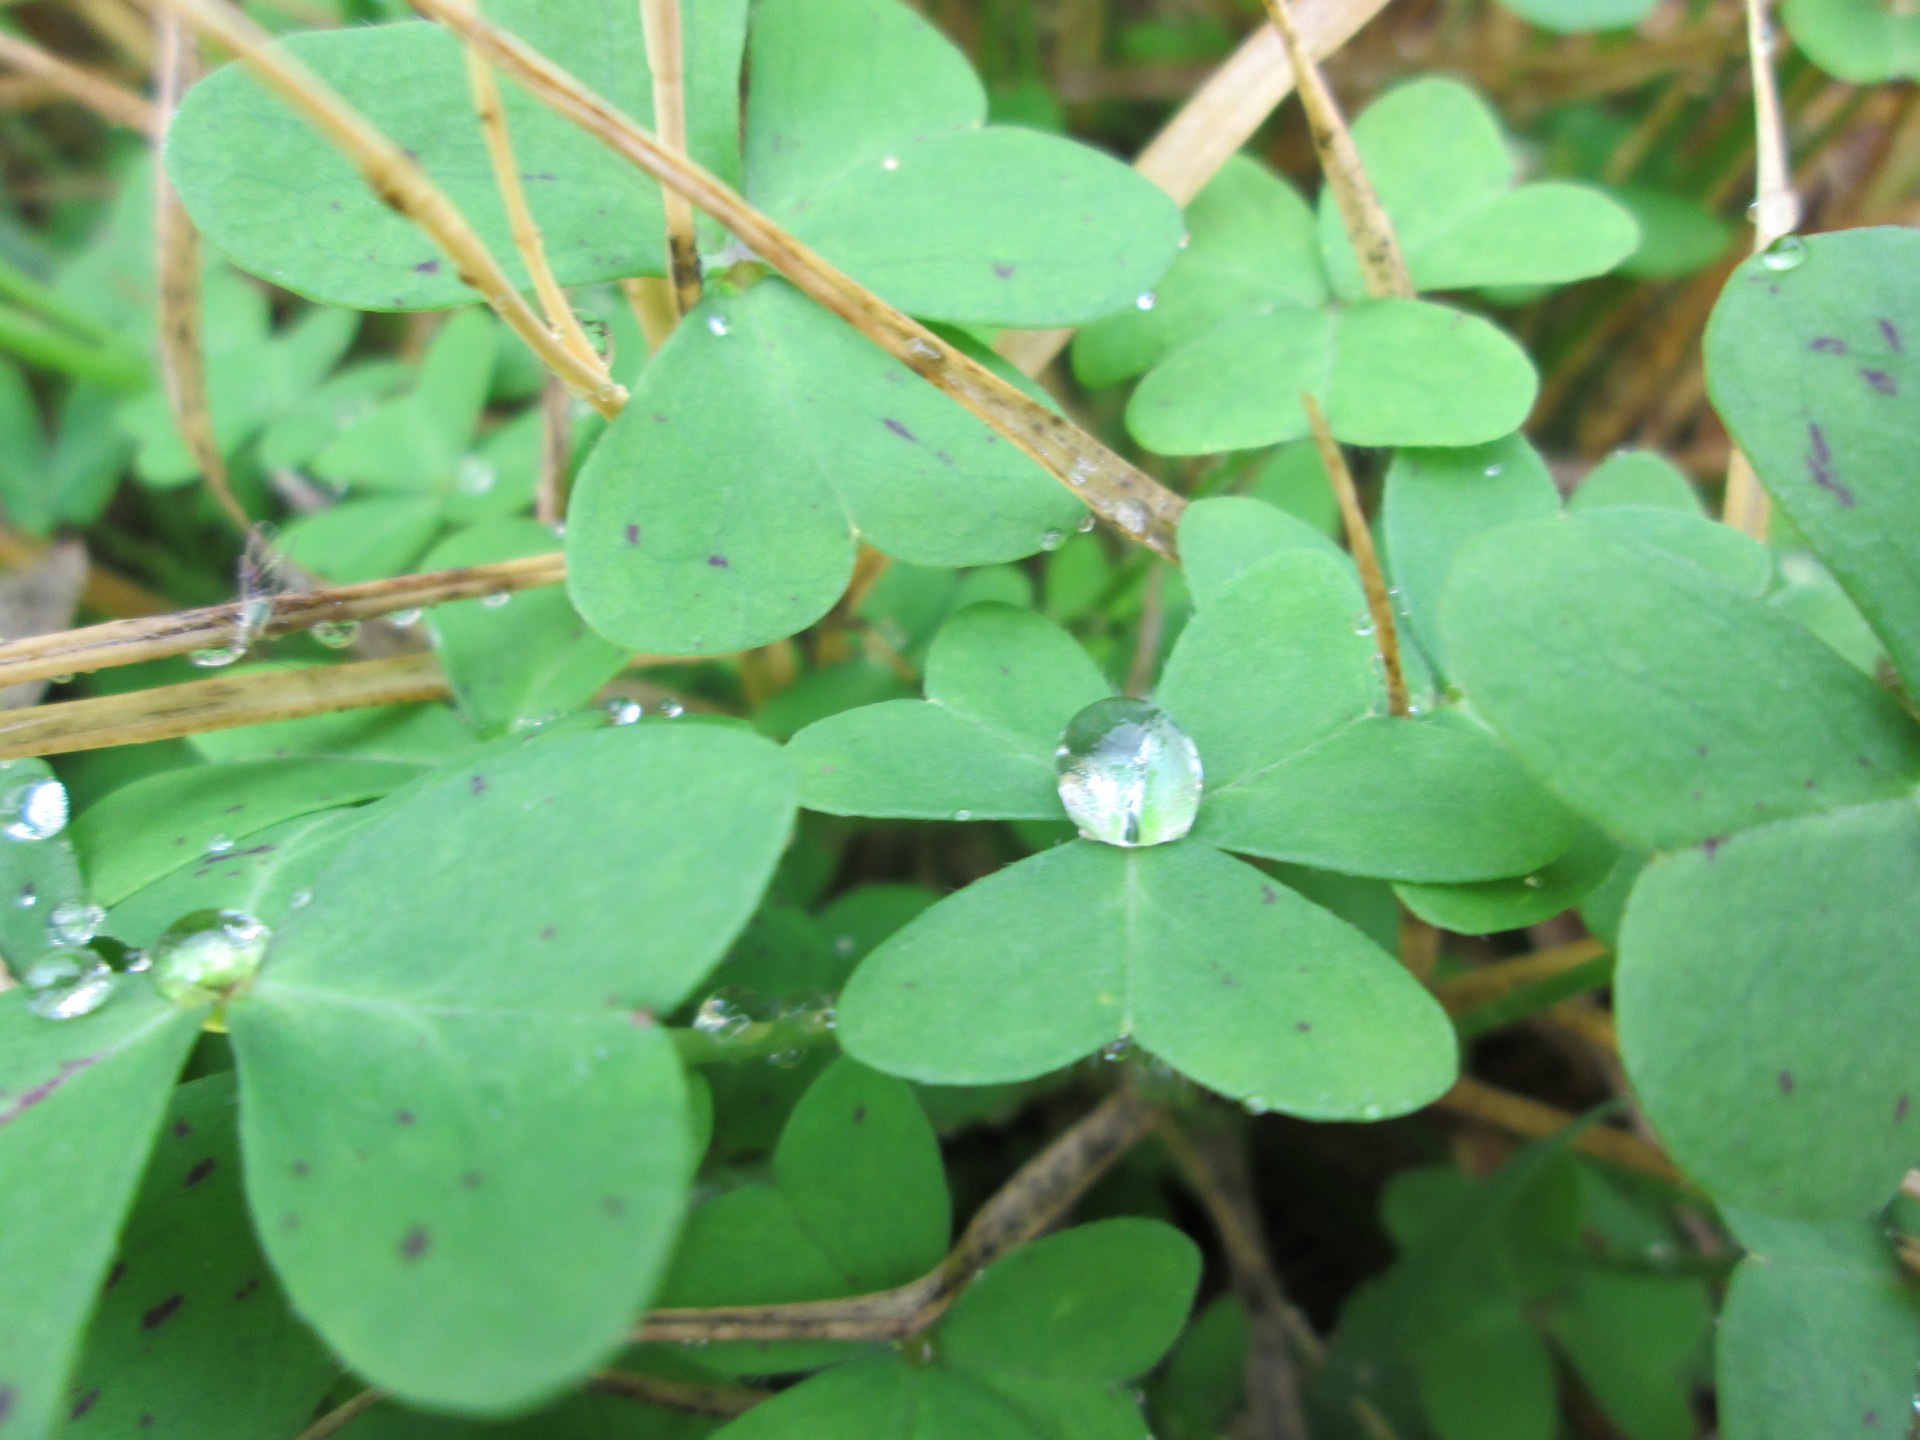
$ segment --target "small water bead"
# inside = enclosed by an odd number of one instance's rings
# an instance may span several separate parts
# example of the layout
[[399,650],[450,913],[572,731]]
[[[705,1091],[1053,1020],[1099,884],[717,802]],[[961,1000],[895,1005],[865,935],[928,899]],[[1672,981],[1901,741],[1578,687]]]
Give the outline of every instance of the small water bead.
[[971,810],[962,808],[955,811],[952,818],[956,821],[963,822],[971,821],[973,817]]
[[418,624],[425,614],[421,607],[410,607],[395,611],[385,617],[388,625],[394,629],[407,630]]
[[49,683],[53,686],[63,686],[71,684],[76,680],[76,673],[69,672],[53,676]]
[[4,834],[12,840],[28,842],[43,841],[59,834],[68,825],[69,803],[66,789],[60,781],[51,778],[33,781],[15,790],[8,799]]
[[189,663],[200,668],[220,668],[233,664],[246,653],[245,647],[237,644],[229,644],[225,646],[200,648],[189,653]]
[[1805,241],[1797,235],[1788,234],[1778,238],[1761,253],[1761,262],[1764,267],[1777,272],[1789,271],[1800,267],[1808,257],[1808,248]]
[[1074,485],[1085,485],[1094,472],[1094,463],[1086,457],[1079,457],[1074,460],[1069,468],[1067,479]]
[[905,343],[905,347],[908,352],[916,357],[928,360],[936,360],[941,358],[942,352],[937,346],[917,336],[910,336]]
[[1192,830],[1204,782],[1201,761],[1193,742],[1164,711],[1146,701],[1114,696],[1086,707],[1069,722],[1056,756],[1059,794],[1067,811],[1085,838],[1123,847],[1150,846],[1179,839]]
[[1122,1036],[1103,1047],[1099,1053],[1101,1061],[1112,1063],[1116,1063],[1127,1058],[1132,1051],[1134,1043],[1131,1036]]
[[738,1039],[754,1024],[771,1022],[779,1016],[779,1007],[775,1002],[742,987],[728,986],[714,992],[701,1002],[692,1020],[692,1029],[717,1041],[726,1042]]
[[1096,518],[1091,512],[1082,516],[1075,527],[1082,533],[1089,533],[1095,528]]
[[56,906],[49,917],[49,929],[56,942],[65,945],[84,945],[99,933],[106,920],[106,910],[99,905],[75,901],[68,901]]
[[17,907],[23,909],[33,908],[38,902],[38,895],[32,884],[28,882],[20,891],[15,902]]
[[313,890],[303,888],[293,892],[288,901],[288,908],[295,911],[306,908],[313,900]]
[[1190,247],[1192,240],[1190,232],[1183,231],[1178,242],[1178,249],[1185,250]]
[[1504,473],[1505,465],[1499,461],[1487,465],[1482,473],[1488,478],[1496,478]]
[[211,908],[186,915],[169,927],[152,947],[152,974],[156,988],[168,999],[183,1007],[222,1002],[256,973],[273,936],[269,926],[243,911]]
[[1145,533],[1148,527],[1150,517],[1146,508],[1138,502],[1130,499],[1117,502],[1113,508],[1112,520],[1129,534],[1137,536]]
[[708,317],[707,322],[707,327],[710,333],[717,337],[726,337],[730,332],[730,325],[724,316],[716,314]]
[[456,466],[455,477],[457,486],[462,495],[481,496],[491,492],[497,480],[497,468],[491,461],[481,455],[469,454],[462,457]]
[[71,945],[49,950],[29,965],[21,978],[27,1010],[40,1018],[59,1020],[76,1018],[98,1011],[111,996],[117,978],[112,970],[96,952],[83,946]]
[[483,607],[491,609],[496,609],[508,604],[512,597],[509,591],[496,591],[480,597],[480,602]]
[[223,833],[215,833],[206,843],[205,851],[207,855],[219,855],[227,853],[233,849],[235,843],[233,839]]
[[808,1052],[804,1047],[789,1047],[770,1052],[766,1057],[769,1064],[778,1069],[795,1069],[804,1062]]
[[329,649],[346,649],[356,643],[361,627],[360,622],[353,620],[340,621],[321,621],[312,626],[310,633],[317,642]]
[[660,717],[666,719],[677,719],[685,713],[685,706],[680,702],[672,698],[668,698],[663,700],[657,708],[657,712]]
[[855,937],[849,934],[842,934],[835,937],[832,943],[833,950],[836,955],[844,958],[853,954],[857,944]]
[[628,698],[616,697],[607,701],[604,707],[611,724],[618,726],[628,726],[636,723],[642,718],[644,711],[641,702]]
[[1135,301],[1135,309],[1144,312],[1152,311],[1157,303],[1157,294],[1151,290],[1138,296]]
[[900,161],[897,156],[891,155],[886,155],[881,162],[881,166],[884,170],[891,171],[897,171],[900,166]]
[[1057,550],[1066,542],[1066,532],[1057,528],[1050,528],[1042,532],[1040,539],[1040,549],[1050,552]]

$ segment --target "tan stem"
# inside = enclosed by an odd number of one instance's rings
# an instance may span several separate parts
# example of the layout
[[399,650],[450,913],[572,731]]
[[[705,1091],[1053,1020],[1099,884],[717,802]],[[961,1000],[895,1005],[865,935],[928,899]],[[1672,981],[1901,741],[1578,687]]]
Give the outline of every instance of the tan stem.
[[491,66],[482,55],[468,46],[465,55],[470,89],[515,247],[527,271],[547,321],[562,346],[604,384],[607,378],[606,366],[580,324],[549,263],[541,232],[531,210],[513,147],[499,88]]
[[541,523],[555,527],[563,522],[566,511],[572,454],[572,399],[556,378],[550,377],[541,394],[542,443],[539,479],[536,495],[536,516]]
[[[202,323],[201,247],[197,230],[169,180],[164,163],[154,164],[157,301],[161,378],[174,420],[200,473],[223,513],[244,533],[252,522],[235,495],[216,434],[207,389]],[[157,152],[181,96],[197,74],[197,45],[171,10],[157,13],[156,83],[159,129],[154,139]]]
[[1368,294],[1375,298],[1394,297],[1411,298],[1415,291],[1391,224],[1366,173],[1347,125],[1297,26],[1287,0],[1264,0],[1268,14],[1286,49],[1320,163],[1361,270]]
[[637,1342],[694,1343],[792,1339],[897,1340],[912,1336],[932,1325],[981,1269],[1057,1222],[1080,1196],[1159,1120],[1159,1110],[1130,1089],[1118,1091],[1027,1163],[981,1208],[946,1261],[926,1276],[895,1289],[835,1300],[775,1305],[656,1310],[634,1332]]
[[463,283],[469,285],[568,387],[610,418],[620,411],[626,392],[566,349],[528,304],[462,214],[408,153],[373,126],[360,112],[273,41],[272,35],[226,0],[146,0],[150,4],[170,6],[199,31],[232,51],[262,81],[356,163],[369,186],[382,201],[423,229],[450,259]]
[[379,660],[278,670],[255,670],[207,679],[0,713],[0,760],[136,744],[345,710],[446,698],[449,691],[445,674],[432,654],[414,654]]
[[[639,0],[647,55],[652,77],[655,132],[662,147],[682,156],[688,154],[685,103],[683,40],[679,0]],[[692,204],[683,193],[667,187],[663,190],[668,272],[677,313],[683,315],[697,305],[701,297],[702,278]]]
[[298,1435],[295,1440],[329,1440],[361,1414],[387,1398],[384,1392],[374,1388],[360,1392],[322,1416]]
[[64,97],[82,104],[112,123],[156,134],[160,115],[148,100],[79,66],[51,54],[14,33],[0,30],[0,63],[41,82]]
[[[93,671],[185,654],[203,648],[226,646],[235,638],[242,620],[242,605],[236,603],[108,623],[0,644],[0,687],[25,681]],[[276,596],[261,635],[272,636],[304,630],[323,622],[362,621],[397,611],[557,584],[564,580],[564,556],[553,554]]]
[[1403,717],[1410,713],[1410,700],[1403,671],[1392,602],[1350,469],[1313,396],[1303,391],[1300,398],[1338,503],[1350,549],[1358,569],[1383,666],[1390,713]]
[[[1436,1107],[1531,1139],[1554,1135],[1576,1122],[1577,1117],[1559,1109],[1463,1076],[1452,1090],[1435,1102]],[[1590,1125],[1571,1141],[1574,1147],[1603,1161],[1677,1185],[1687,1184],[1683,1175],[1659,1148],[1633,1133],[1602,1125]]]
[[1451,1014],[1456,1014],[1574,969],[1606,953],[1606,946],[1589,937],[1477,968],[1437,986],[1434,995]]
[[[649,132],[522,41],[485,21],[466,0],[414,0],[416,9],[453,29],[534,95],[671,190],[679,191],[721,222],[802,291],[1011,440],[1126,536],[1171,557],[1176,554],[1176,527],[1185,502],[1091,436],[853,281],[696,163],[663,147]],[[172,0],[176,3],[208,3],[212,0]]]
[[607,1370],[595,1374],[589,1382],[592,1389],[683,1413],[730,1418],[741,1414],[773,1397],[774,1391],[679,1380],[637,1372]]

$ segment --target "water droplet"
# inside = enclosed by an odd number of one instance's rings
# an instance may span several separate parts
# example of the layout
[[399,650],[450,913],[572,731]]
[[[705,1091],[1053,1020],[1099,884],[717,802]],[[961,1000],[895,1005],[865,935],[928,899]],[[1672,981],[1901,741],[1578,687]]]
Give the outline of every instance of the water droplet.
[[288,901],[288,910],[298,910],[306,908],[313,900],[313,890],[303,888],[292,893]]
[[1179,839],[1191,830],[1200,800],[1203,776],[1200,758],[1192,741],[1163,710],[1145,701],[1114,696],[1086,707],[1068,724],[1057,759],[1058,787],[1064,807],[1086,838],[1119,846],[1149,846]]
[[846,933],[835,937],[832,943],[835,954],[842,957],[850,956],[854,951],[857,943],[854,936]]
[[507,591],[495,591],[480,597],[480,603],[484,608],[496,609],[506,605],[511,599],[511,593]]
[[1085,457],[1079,457],[1074,460],[1069,468],[1067,479],[1074,485],[1085,485],[1094,472],[1094,466],[1091,460]]
[[1381,1119],[1385,1113],[1384,1105],[1370,1102],[1362,1106],[1359,1112],[1360,1118],[1366,1121],[1375,1121]]
[[605,709],[611,724],[619,726],[633,725],[642,718],[644,712],[642,702],[624,697],[614,697],[606,702]]
[[974,818],[971,810],[962,808],[953,812],[953,820],[963,822],[970,821]]
[[1040,548],[1044,551],[1052,551],[1057,550],[1065,543],[1066,532],[1057,528],[1050,528],[1042,532],[1040,539]]
[[717,1041],[725,1042],[737,1039],[754,1023],[765,1023],[778,1017],[778,1007],[767,999],[742,987],[728,986],[714,992],[701,1002],[692,1020],[692,1029]]
[[110,997],[117,977],[97,953],[83,946],[63,946],[48,951],[29,965],[21,978],[27,1010],[41,1018],[60,1020],[76,1018],[98,1011]]
[[1157,296],[1155,292],[1150,291],[1139,294],[1134,303],[1137,310],[1144,312],[1151,311],[1157,303]]
[[1082,516],[1078,522],[1076,527],[1080,533],[1089,533],[1094,529],[1096,522],[1095,517],[1091,512]]
[[75,672],[66,672],[52,677],[49,683],[54,686],[64,686],[73,683],[76,678]]
[[122,960],[120,968],[125,973],[143,973],[151,969],[152,963],[151,955],[144,950],[134,949],[126,952]]
[[16,789],[9,798],[4,833],[11,840],[33,842],[42,841],[59,834],[67,825],[69,810],[68,796],[63,783],[54,779],[39,779]]
[[1190,247],[1192,240],[1190,232],[1183,231],[1178,242],[1178,248],[1184,250]]
[[657,708],[657,714],[664,719],[671,719],[678,718],[685,713],[685,706],[680,702],[670,697],[663,700]]
[[472,496],[487,495],[494,487],[497,477],[497,469],[491,461],[481,455],[469,454],[462,457],[456,467],[455,477],[457,487],[461,493]]
[[1504,464],[1500,462],[1495,462],[1487,465],[1482,473],[1489,478],[1495,478],[1504,473]]
[[922,359],[933,360],[940,359],[942,352],[937,346],[918,336],[910,336],[905,343],[906,350],[911,354]]
[[1779,272],[1790,271],[1804,264],[1808,256],[1808,249],[1805,241],[1797,235],[1787,234],[1778,238],[1761,253],[1761,262],[1765,268]]
[[35,906],[38,901],[37,891],[30,882],[21,888],[15,903],[18,908],[29,909]]
[[1376,628],[1370,609],[1362,609],[1355,614],[1353,630],[1357,636],[1370,637],[1376,633]]
[[1523,885],[1530,888],[1540,888],[1543,884],[1543,878],[1535,873],[1534,875],[1528,875],[1523,878]]
[[424,611],[419,607],[411,607],[393,612],[386,617],[386,623],[393,628],[403,630],[409,629],[418,624],[423,617]]
[[805,1049],[800,1047],[790,1047],[770,1052],[767,1056],[768,1063],[778,1069],[794,1069],[804,1062],[807,1053]]
[[273,935],[265,924],[243,911],[212,909],[191,913],[174,922],[161,936],[152,948],[152,972],[155,986],[164,997],[184,1007],[221,1002],[256,973]]
[[205,850],[207,855],[220,855],[232,850],[235,843],[232,838],[222,833],[217,833],[207,840]]
[[717,337],[726,337],[730,332],[730,324],[724,316],[716,314],[708,317],[707,327],[711,334]]
[[189,662],[198,668],[221,668],[232,664],[245,654],[245,647],[237,644],[229,644],[225,646],[196,649],[189,654]]
[[1241,1105],[1247,1114],[1256,1116],[1265,1114],[1269,1112],[1270,1106],[1265,1097],[1256,1094],[1245,1097]]
[[1129,534],[1137,536],[1146,533],[1150,518],[1147,509],[1137,501],[1127,499],[1117,502],[1113,507],[1112,520]]
[[312,626],[310,633],[317,642],[329,649],[346,649],[354,644],[360,632],[360,622],[352,620],[340,621],[322,621]]
[[900,166],[900,162],[897,156],[891,155],[887,155],[881,160],[881,165],[884,170],[891,171],[897,171]]
[[1099,1052],[1101,1060],[1111,1063],[1123,1060],[1130,1054],[1133,1048],[1132,1037],[1124,1035],[1104,1046]]
[[98,934],[106,919],[106,910],[99,905],[75,901],[68,901],[56,906],[49,917],[50,932],[57,943],[64,945],[83,945]]

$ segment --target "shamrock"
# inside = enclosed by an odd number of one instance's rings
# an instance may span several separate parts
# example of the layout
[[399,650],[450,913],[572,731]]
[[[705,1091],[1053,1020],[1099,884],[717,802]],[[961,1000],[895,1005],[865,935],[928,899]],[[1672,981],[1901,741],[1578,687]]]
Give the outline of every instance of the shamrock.
[[[1151,706],[1114,700],[1106,680],[1068,635],[1034,613],[991,603],[962,610],[938,635],[927,662],[926,699],[872,704],[813,724],[793,739],[807,807],[832,813],[948,819],[1056,819],[1077,810],[1084,836],[1015,863],[934,906],[870,954],[843,991],[838,1012],[842,1047],[869,1065],[919,1081],[976,1084],[1032,1078],[1126,1039],[1203,1084],[1250,1105],[1319,1118],[1375,1117],[1421,1106],[1452,1083],[1454,1035],[1436,1004],[1391,955],[1268,873],[1225,852],[1396,880],[1450,883],[1521,874],[1561,853],[1574,824],[1485,733],[1454,712],[1417,719],[1386,716],[1363,596],[1351,569],[1313,547],[1263,555],[1245,543],[1244,501],[1199,503],[1182,522],[1182,548],[1198,610],[1169,656]],[[1114,723],[1137,730],[1108,740],[1140,752],[1152,778],[1131,777],[1087,754]],[[1106,788],[1108,818],[1091,818],[1085,799]]]
[[[1014,446],[778,279],[760,277],[747,252],[708,232],[709,291],[654,360],[581,474],[567,528],[569,583],[580,613],[608,639],[636,650],[713,653],[766,643],[811,624],[846,590],[858,537],[911,564],[987,564],[1035,553],[1087,512]],[[762,0],[747,21],[745,0],[714,0],[686,6],[691,153],[803,241],[910,314],[955,325],[1043,327],[1084,322],[1136,304],[1175,256],[1181,219],[1166,194],[1119,162],[1056,136],[985,124],[985,93],[961,53],[898,0]],[[169,160],[182,195],[207,234],[242,264],[294,290],[375,309],[445,306],[468,298],[425,239],[381,206],[342,161],[242,71],[229,67],[194,89],[176,121]],[[509,250],[506,224],[470,114],[459,42],[434,26],[412,23],[296,37],[287,45],[417,155],[501,255]],[[654,184],[509,86],[506,109],[533,207],[563,285],[658,272],[665,251]],[[653,114],[638,13],[620,0],[554,7],[504,0],[491,13],[642,123]],[[742,128],[736,94],[744,34],[748,75]]]
[[[1335,205],[1324,193],[1317,213],[1287,184],[1244,156],[1222,169],[1189,210],[1190,244],[1161,281],[1151,307],[1091,325],[1074,342],[1075,371],[1088,384],[1109,384],[1147,371],[1128,408],[1128,427],[1143,445],[1165,454],[1190,454],[1257,447],[1305,435],[1307,422],[1295,396],[1313,393],[1336,437],[1353,444],[1461,446],[1490,441],[1514,429],[1526,416],[1538,385],[1531,363],[1514,341],[1484,319],[1425,300],[1368,299]],[[1560,181],[1514,185],[1514,159],[1490,109],[1458,82],[1430,79],[1395,87],[1356,118],[1353,137],[1402,248],[1414,284],[1420,291],[1554,284],[1605,272],[1634,252],[1638,228],[1622,208],[1592,188]]]

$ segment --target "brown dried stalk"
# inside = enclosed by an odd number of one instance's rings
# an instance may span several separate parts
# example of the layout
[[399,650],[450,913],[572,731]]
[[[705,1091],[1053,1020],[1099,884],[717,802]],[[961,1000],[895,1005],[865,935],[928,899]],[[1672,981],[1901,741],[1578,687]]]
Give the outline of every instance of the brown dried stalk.
[[512,144],[498,85],[491,66],[480,53],[468,47],[465,54],[470,90],[508,220],[514,245],[528,272],[547,322],[560,344],[604,383],[608,379],[606,366],[582,328],[547,259],[541,232],[531,211]]
[[[0,644],[0,686],[154,660],[232,643],[242,622],[242,604],[234,603],[143,618],[118,620],[70,631]],[[562,583],[564,579],[564,556],[556,553],[277,596],[261,634],[272,636],[303,630],[323,622],[361,621],[396,611]]]
[[[1247,141],[1294,88],[1294,73],[1278,33],[1270,26],[1259,26],[1186,102],[1136,159],[1135,169],[1185,207]],[[1297,10],[1297,25],[1309,54],[1322,58],[1335,51],[1385,6],[1386,0],[1309,0]],[[1028,375],[1038,374],[1062,349],[1074,333],[1071,329],[1006,332],[996,345],[997,351]]]
[[361,1414],[387,1398],[385,1392],[375,1389],[368,1389],[358,1393],[322,1416],[298,1435],[294,1440],[329,1440]]
[[943,1264],[922,1278],[895,1289],[835,1300],[774,1305],[655,1310],[634,1333],[635,1341],[675,1343],[796,1339],[899,1340],[918,1333],[936,1322],[969,1281],[985,1266],[1053,1225],[1092,1184],[1159,1120],[1159,1110],[1131,1089],[1121,1089],[1067,1131],[1021,1169],[984,1204]]
[[1435,996],[1450,1014],[1457,1014],[1517,990],[1572,970],[1606,953],[1607,947],[1595,939],[1587,938],[1536,951],[1529,954],[1483,966],[1441,984],[1435,988]]
[[[1178,521],[1185,502],[1099,442],[853,281],[696,163],[663,147],[649,132],[522,41],[485,21],[466,0],[414,0],[415,9],[453,29],[534,95],[671,190],[682,193],[729,228],[794,285],[1011,440],[1126,535],[1172,558]],[[204,5],[214,0],[171,0]]]
[[[1576,1123],[1577,1117],[1548,1105],[1463,1075],[1452,1090],[1435,1102],[1436,1108],[1479,1121],[1527,1138],[1545,1138]],[[1685,1177],[1662,1150],[1636,1134],[1608,1126],[1589,1125],[1572,1140],[1573,1147],[1604,1161],[1676,1185],[1686,1185]]]
[[[652,80],[655,130],[661,146],[684,157],[687,153],[682,25],[679,0],[639,0],[646,49]],[[686,195],[671,188],[662,188],[667,245],[668,274],[677,312],[683,315],[700,302],[702,282],[693,208]]]
[[146,99],[79,66],[51,54],[15,33],[0,30],[0,65],[8,66],[90,109],[112,123],[154,133],[158,127],[158,112]]
[[1358,569],[1383,666],[1390,713],[1398,717],[1410,714],[1410,701],[1401,660],[1392,603],[1353,477],[1340,447],[1330,431],[1317,402],[1310,393],[1301,392],[1300,399],[1338,503],[1350,549]]
[[422,228],[446,254],[463,282],[473,288],[557,376],[606,416],[617,414],[625,401],[625,391],[563,346],[521,295],[459,210],[406,151],[375,128],[363,115],[272,40],[268,32],[226,0],[145,0],[150,5],[169,5],[201,33],[217,40],[358,165],[367,183],[383,202]]
[[344,710],[446,698],[449,684],[435,656],[423,653],[340,665],[256,671],[12,711],[0,716],[0,760],[135,744]]
[[589,1382],[590,1388],[679,1412],[730,1418],[741,1414],[773,1397],[773,1391],[726,1385],[683,1381],[637,1372],[608,1370],[597,1373]]
[[[1746,0],[1747,41],[1754,96],[1756,195],[1754,210],[1754,251],[1758,254],[1793,232],[1800,222],[1801,206],[1791,178],[1786,129],[1772,64],[1773,38],[1763,0]],[[1723,521],[1761,541],[1766,537],[1770,519],[1770,501],[1744,452],[1736,446],[1731,453],[1723,498]]]
[[[246,531],[252,522],[235,495],[217,439],[208,396],[202,326],[201,248],[197,230],[170,182],[164,163],[154,164],[157,297],[161,379],[176,424],[204,480],[221,509],[240,531]],[[155,15],[158,42],[155,59],[158,123],[154,138],[157,153],[181,97],[198,72],[198,46],[172,11]]]
[[1286,0],[1265,0],[1267,12],[1285,47],[1307,118],[1316,153],[1360,266],[1368,294],[1375,298],[1394,297],[1411,298],[1415,291],[1391,224],[1368,178],[1339,107],[1306,47]]
[[549,377],[541,393],[542,444],[536,503],[536,517],[543,525],[556,526],[563,522],[567,505],[569,475],[572,458],[572,399],[557,377]]

